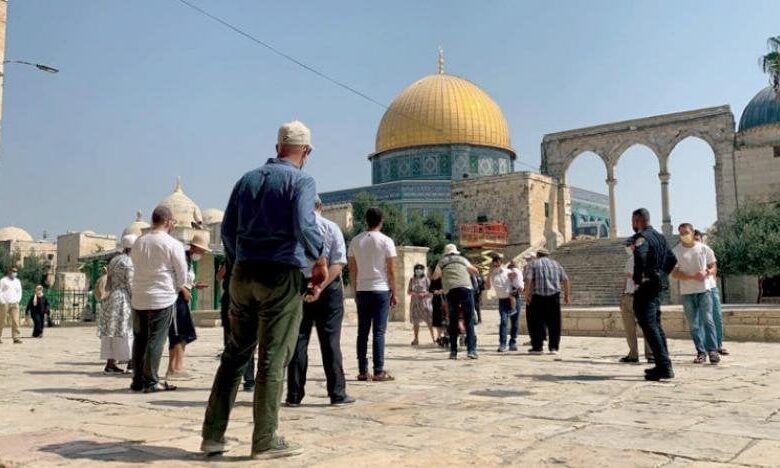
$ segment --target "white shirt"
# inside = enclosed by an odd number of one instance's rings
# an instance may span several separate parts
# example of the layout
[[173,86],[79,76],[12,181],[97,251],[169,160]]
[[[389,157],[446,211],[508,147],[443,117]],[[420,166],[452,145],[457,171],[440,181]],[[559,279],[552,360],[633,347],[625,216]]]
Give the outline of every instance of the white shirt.
[[490,278],[491,285],[498,299],[506,299],[510,297],[512,290],[512,281],[509,277],[510,270],[502,266],[492,271]]
[[22,286],[20,281],[18,278],[12,279],[6,275],[0,279],[0,304],[19,304],[22,298]]
[[[713,250],[709,246],[705,244],[701,244],[707,252],[708,265],[717,261]],[[712,275],[708,275],[705,281],[707,289],[709,290],[717,287],[717,281],[716,277]]]
[[152,231],[139,237],[131,250],[131,257],[134,267],[134,275],[132,287],[132,305],[135,310],[154,310],[167,308],[175,303],[180,289],[188,282],[188,269],[185,257],[185,252],[183,244],[165,232]]
[[633,280],[634,266],[634,257],[633,252],[627,259],[624,272],[627,275],[625,288],[624,293],[627,294],[634,294],[636,290],[636,285]]
[[[680,244],[674,247],[673,251],[678,261],[677,266],[684,274],[693,275],[707,269],[707,265],[715,262],[714,252],[711,256],[701,243],[697,243],[690,247],[686,247]],[[702,293],[708,291],[707,285],[705,280],[680,280],[680,294],[683,295]]]
[[511,278],[512,283],[512,287],[520,291],[524,290],[523,274],[521,270],[515,267],[508,270],[515,274],[515,278]]
[[356,281],[356,291],[390,291],[386,260],[397,256],[395,245],[392,239],[378,231],[366,231],[353,238],[348,249],[348,257],[354,257],[357,264],[358,274]]

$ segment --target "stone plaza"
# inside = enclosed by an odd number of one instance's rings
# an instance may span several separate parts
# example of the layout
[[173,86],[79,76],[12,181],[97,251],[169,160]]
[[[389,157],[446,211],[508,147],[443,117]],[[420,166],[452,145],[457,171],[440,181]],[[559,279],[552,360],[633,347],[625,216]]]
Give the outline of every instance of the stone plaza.
[[[280,432],[306,447],[302,456],[256,466],[636,466],[780,466],[780,403],[776,392],[780,384],[779,343],[728,342],[732,353],[717,366],[691,364],[694,350],[689,339],[669,341],[678,378],[665,383],[647,383],[642,378],[643,366],[617,363],[627,347],[623,338],[563,336],[561,355],[497,354],[497,312],[489,309],[479,330],[480,360],[449,361],[445,351],[431,345],[412,348],[410,326],[395,321],[389,325],[386,361],[397,381],[388,383],[355,382],[355,322],[347,319],[342,335],[349,392],[358,402],[348,407],[329,407],[316,339],[311,343],[308,394],[299,408],[282,408]],[[225,457],[206,459],[197,452],[203,415],[222,340],[221,328],[199,328],[200,339],[188,347],[187,365],[194,380],[178,382],[179,391],[148,395],[129,392],[129,377],[103,375],[95,329],[81,326],[47,329],[42,340],[25,339],[22,345],[0,344],[0,466],[126,466],[147,463],[163,466],[255,466],[248,456],[252,422],[250,393],[239,392],[227,438],[239,445]]]

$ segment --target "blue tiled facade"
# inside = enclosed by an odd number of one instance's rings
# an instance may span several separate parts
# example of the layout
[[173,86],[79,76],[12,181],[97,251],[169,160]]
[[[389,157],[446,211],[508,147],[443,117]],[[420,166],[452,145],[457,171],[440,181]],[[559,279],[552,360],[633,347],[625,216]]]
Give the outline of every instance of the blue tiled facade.
[[[398,206],[408,220],[415,212],[424,215],[438,213],[442,215],[450,233],[456,232],[452,215],[451,184],[453,180],[508,174],[514,171],[514,163],[510,152],[495,148],[470,145],[432,145],[390,151],[370,156],[372,167],[372,185],[368,186],[323,193],[320,195],[324,204],[351,203],[359,193],[367,192],[383,203]],[[572,188],[572,224],[574,234],[590,234],[591,228],[578,228],[582,221],[604,221],[608,232],[609,222],[608,201],[605,195]]]

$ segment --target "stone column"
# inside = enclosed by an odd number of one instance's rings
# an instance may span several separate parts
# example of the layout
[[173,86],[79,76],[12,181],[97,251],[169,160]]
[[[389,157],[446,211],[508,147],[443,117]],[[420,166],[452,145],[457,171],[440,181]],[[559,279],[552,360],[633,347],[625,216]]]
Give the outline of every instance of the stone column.
[[427,265],[427,253],[430,249],[426,247],[400,246],[397,249],[397,256],[394,261],[396,277],[395,289],[398,301],[398,305],[390,310],[390,321],[403,322],[408,322],[410,318],[411,297],[406,293],[409,282],[413,275],[413,269],[415,264]]
[[613,239],[617,237],[618,233],[617,226],[616,201],[616,196],[615,192],[617,181],[613,174],[609,174],[606,181],[609,191],[609,207],[610,223],[609,238]]
[[[561,176],[558,181],[556,205],[557,205],[558,232],[562,235],[564,244],[572,239],[571,208],[570,194],[566,178]],[[546,247],[554,249],[558,247],[557,245],[549,245]]]
[[673,231],[671,220],[670,208],[669,189],[670,173],[663,168],[659,175],[659,179],[661,183],[662,205],[662,231],[664,235],[672,235]]

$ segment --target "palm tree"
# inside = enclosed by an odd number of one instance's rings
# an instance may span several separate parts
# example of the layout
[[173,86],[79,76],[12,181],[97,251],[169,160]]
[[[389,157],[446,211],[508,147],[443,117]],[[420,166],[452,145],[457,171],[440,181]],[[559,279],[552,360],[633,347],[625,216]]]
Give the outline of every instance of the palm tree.
[[761,67],[764,72],[770,75],[770,82],[780,98],[780,36],[776,36],[768,39],[767,44],[770,52],[761,57],[759,61]]

